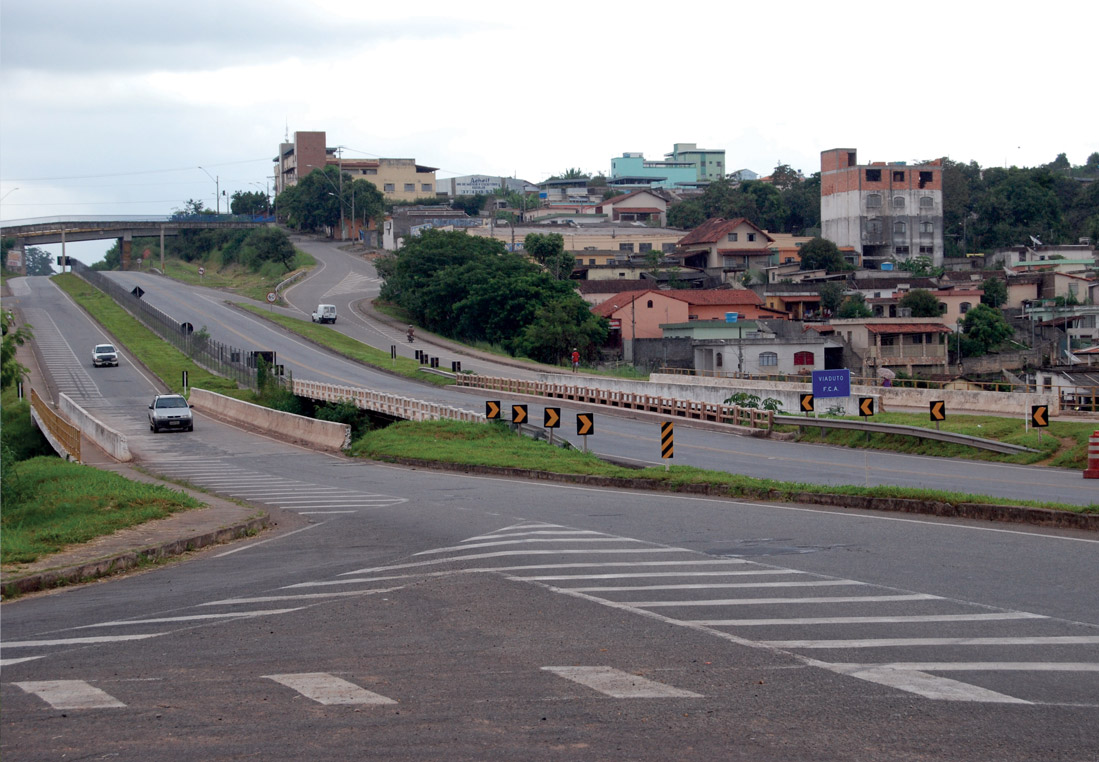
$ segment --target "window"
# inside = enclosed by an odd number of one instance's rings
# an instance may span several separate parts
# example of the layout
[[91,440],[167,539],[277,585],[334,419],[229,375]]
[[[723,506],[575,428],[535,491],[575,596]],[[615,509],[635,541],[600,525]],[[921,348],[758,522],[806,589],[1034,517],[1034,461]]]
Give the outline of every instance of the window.
[[903,255],[907,256],[910,251],[910,247],[906,245],[899,246],[894,246],[894,253],[898,255]]
[[933,246],[921,245],[919,248],[919,254],[933,255],[934,251]]
[[738,240],[738,233],[734,232],[730,232],[727,237],[729,242],[737,242]]
[[873,193],[866,196],[866,204],[867,208],[880,208],[882,205],[882,198],[880,194]]
[[395,183],[385,183],[383,187],[385,192],[395,192]]
[[415,183],[404,183],[404,192],[415,192]]
[[918,184],[921,189],[927,184],[931,183],[933,179],[933,173],[930,171],[920,171],[919,174]]
[[716,363],[716,367],[723,367],[723,354],[718,352],[715,356]]
[[905,171],[896,171],[896,170],[892,172],[892,179],[894,183],[903,183],[905,179]]
[[364,176],[365,175],[377,175],[377,169],[375,168],[368,168],[363,171]]
[[651,300],[647,300],[647,308],[651,309],[654,305],[653,300],[649,299]]
[[596,259],[592,258],[589,258],[588,263],[590,265],[596,265]]
[[799,366],[809,366],[814,365],[814,353],[809,351],[799,351],[794,354],[794,365]]
[[907,227],[905,221],[896,221],[893,225],[893,231],[895,235],[905,235]]
[[905,198],[902,196],[895,196],[892,200],[892,204],[894,209],[905,209]]
[[634,251],[634,247],[633,243],[620,243],[618,249],[620,251],[627,251],[632,253]]
[[676,243],[662,243],[662,253],[668,254],[669,253],[674,253],[676,247]]
[[932,222],[925,221],[920,223],[920,233],[925,235],[934,233],[934,226]]
[[894,346],[896,342],[896,335],[884,335],[880,337],[880,343],[882,347],[889,346]]
[[965,314],[969,311],[971,307],[971,303],[964,302],[960,304],[959,310],[961,314]]
[[910,339],[910,343],[915,345],[924,344],[924,334],[913,334],[909,337]]
[[881,182],[881,169],[866,169],[865,172],[866,182]]
[[934,204],[934,199],[929,196],[920,196],[920,209],[926,209],[933,208]]
[[778,366],[778,355],[774,352],[762,352],[759,356],[759,364],[761,367],[770,366]]
[[644,253],[652,251],[652,243],[639,243],[638,249],[640,253]]
[[432,184],[428,183],[421,183],[421,192],[431,192],[433,189]]
[[869,235],[878,236],[882,233],[882,221],[879,219],[872,219],[867,221],[867,232]]
[[749,233],[746,239],[750,242],[754,242],[756,239],[756,234],[754,233]]

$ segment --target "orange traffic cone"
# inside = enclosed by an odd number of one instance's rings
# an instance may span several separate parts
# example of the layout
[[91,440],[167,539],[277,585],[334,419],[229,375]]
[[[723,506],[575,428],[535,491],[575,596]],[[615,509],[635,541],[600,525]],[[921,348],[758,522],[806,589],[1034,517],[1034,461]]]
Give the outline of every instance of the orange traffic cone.
[[1099,479],[1099,431],[1094,431],[1089,440],[1088,451],[1088,465],[1086,469],[1083,473],[1083,478]]

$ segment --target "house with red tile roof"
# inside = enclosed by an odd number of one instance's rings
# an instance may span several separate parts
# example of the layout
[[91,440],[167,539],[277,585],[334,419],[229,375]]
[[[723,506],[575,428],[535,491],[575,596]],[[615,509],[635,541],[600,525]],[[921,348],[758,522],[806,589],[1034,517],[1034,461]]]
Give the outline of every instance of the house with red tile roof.
[[731,219],[715,218],[706,221],[679,240],[673,256],[682,259],[685,266],[702,268],[711,276],[723,282],[735,280],[737,276],[749,270],[758,272],[773,262],[775,255],[770,248],[776,240],[764,230],[744,218]]
[[869,318],[832,320],[830,325],[834,332],[861,361],[861,368],[850,367],[856,375],[877,376],[879,368],[886,367],[913,375],[916,371],[949,373],[948,339],[955,332],[939,318],[895,318],[873,317]]
[[595,206],[595,213],[605,215],[609,221],[656,223],[663,228],[667,223],[667,200],[661,195],[650,190],[638,190],[631,193],[612,197]]
[[663,334],[661,325],[699,320],[726,320],[726,313],[735,312],[740,320],[770,319],[787,319],[786,313],[768,308],[754,291],[746,289],[681,289],[667,290],[648,289],[618,293],[592,309],[593,314],[610,319],[612,331],[619,331],[624,342],[636,338],[660,338]]

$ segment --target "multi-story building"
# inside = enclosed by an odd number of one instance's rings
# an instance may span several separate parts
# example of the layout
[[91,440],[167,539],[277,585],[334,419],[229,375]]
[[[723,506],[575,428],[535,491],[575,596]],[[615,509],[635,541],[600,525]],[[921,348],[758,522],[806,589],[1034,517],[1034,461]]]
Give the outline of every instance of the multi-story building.
[[931,258],[934,266],[941,265],[944,253],[942,159],[919,164],[877,162],[866,165],[858,165],[855,149],[830,149],[821,153],[821,210],[822,236],[841,247],[850,246],[861,255],[866,266],[923,255]]
[[675,143],[672,152],[665,154],[665,160],[678,163],[687,162],[694,166],[696,171],[696,180],[703,182],[713,182],[724,178],[726,166],[724,149],[699,149],[695,143]]
[[521,193],[533,193],[538,191],[538,187],[524,180],[509,177],[478,175],[466,175],[436,180],[436,190],[439,195],[454,197],[458,196],[491,195],[502,189],[509,191]]
[[657,188],[680,189],[698,186],[699,179],[695,165],[689,161],[666,161],[646,160],[641,152],[626,152],[620,157],[613,158],[611,164],[611,174],[607,181],[610,187],[629,189],[642,188]]
[[388,201],[410,201],[434,196],[436,192],[435,168],[419,165],[414,159],[404,158],[351,159],[343,157],[341,149],[326,147],[326,133],[322,131],[299,131],[294,133],[294,141],[280,144],[274,175],[276,194],[296,184],[309,172],[329,165],[338,167],[354,179],[365,179],[376,185]]

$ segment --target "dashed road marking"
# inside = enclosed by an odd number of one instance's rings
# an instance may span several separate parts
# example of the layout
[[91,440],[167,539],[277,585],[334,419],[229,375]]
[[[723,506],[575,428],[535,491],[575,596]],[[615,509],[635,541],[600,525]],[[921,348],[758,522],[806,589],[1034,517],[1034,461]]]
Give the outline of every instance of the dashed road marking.
[[16,682],[15,684],[28,693],[36,695],[56,709],[74,710],[81,709],[124,708],[125,704],[100,689],[80,680],[57,680],[49,681]]
[[703,698],[701,694],[677,688],[617,669],[607,666],[548,666],[540,668],[614,698],[632,699],[637,698]]
[[296,674],[279,674],[263,676],[296,691],[310,699],[324,705],[346,704],[363,705],[385,705],[398,703],[392,699],[367,690],[350,682],[326,673],[300,673]]

